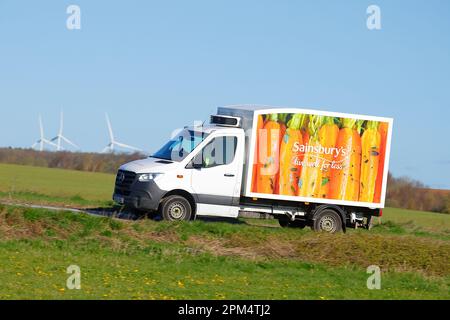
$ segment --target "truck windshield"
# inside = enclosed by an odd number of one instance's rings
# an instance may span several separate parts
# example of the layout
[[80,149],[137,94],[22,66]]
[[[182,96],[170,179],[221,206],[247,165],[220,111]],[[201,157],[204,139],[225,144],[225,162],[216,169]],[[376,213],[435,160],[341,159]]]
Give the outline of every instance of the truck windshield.
[[162,159],[173,161],[181,161],[187,157],[201,142],[205,140],[208,134],[198,131],[187,130],[183,130],[174,137],[174,138],[167,143],[158,151],[152,155],[152,157]]

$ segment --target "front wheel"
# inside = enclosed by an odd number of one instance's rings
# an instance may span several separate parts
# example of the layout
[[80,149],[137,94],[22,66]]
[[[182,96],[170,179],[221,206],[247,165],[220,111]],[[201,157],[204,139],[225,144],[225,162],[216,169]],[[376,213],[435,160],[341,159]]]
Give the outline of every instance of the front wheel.
[[313,227],[314,231],[319,232],[324,232],[334,234],[342,231],[342,220],[339,214],[333,210],[327,209],[319,213],[314,222]]
[[170,221],[189,221],[192,216],[192,207],[189,201],[185,198],[181,196],[174,195],[166,198],[161,204],[160,209],[163,220]]

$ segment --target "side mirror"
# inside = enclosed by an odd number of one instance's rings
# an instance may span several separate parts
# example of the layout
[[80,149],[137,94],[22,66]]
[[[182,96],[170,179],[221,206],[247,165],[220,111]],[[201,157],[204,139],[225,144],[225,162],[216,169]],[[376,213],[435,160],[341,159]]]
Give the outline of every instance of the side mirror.
[[203,167],[203,165],[202,164],[194,163],[193,161],[192,166],[192,168],[195,169],[202,169]]

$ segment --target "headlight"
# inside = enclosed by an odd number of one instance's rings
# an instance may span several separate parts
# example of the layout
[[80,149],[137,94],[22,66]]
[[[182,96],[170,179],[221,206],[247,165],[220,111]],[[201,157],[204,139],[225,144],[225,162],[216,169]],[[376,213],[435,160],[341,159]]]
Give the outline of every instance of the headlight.
[[139,181],[142,182],[146,182],[154,180],[159,176],[163,174],[161,173],[149,173],[145,174],[141,174],[139,177]]

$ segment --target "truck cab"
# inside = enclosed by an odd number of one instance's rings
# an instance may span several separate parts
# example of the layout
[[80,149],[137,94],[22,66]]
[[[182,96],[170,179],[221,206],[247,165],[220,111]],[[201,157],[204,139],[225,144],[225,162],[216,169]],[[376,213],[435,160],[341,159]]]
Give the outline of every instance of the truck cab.
[[229,217],[236,218],[239,214],[239,204],[242,185],[243,167],[245,155],[245,134],[243,129],[225,124],[220,125],[214,124],[202,127],[187,127],[180,131],[158,151],[148,158],[125,164],[121,166],[117,175],[113,200],[132,209],[142,211],[160,211],[165,220],[189,220],[202,215]]

